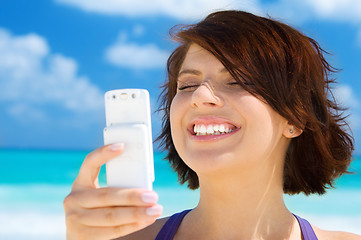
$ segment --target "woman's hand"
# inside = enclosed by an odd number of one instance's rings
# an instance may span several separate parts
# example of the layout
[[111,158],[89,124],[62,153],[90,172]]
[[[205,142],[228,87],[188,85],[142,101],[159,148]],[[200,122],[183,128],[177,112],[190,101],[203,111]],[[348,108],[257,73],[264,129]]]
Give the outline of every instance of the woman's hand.
[[101,147],[87,155],[80,169],[79,174],[73,183],[71,192],[64,200],[64,207],[66,219],[67,237],[68,240],[95,239],[112,239],[127,235],[143,228],[153,223],[162,214],[162,207],[157,205],[158,197],[156,193],[148,190],[140,189],[103,188],[99,188],[98,181],[98,176],[101,166],[111,159],[122,153],[124,146],[123,144],[114,144]]

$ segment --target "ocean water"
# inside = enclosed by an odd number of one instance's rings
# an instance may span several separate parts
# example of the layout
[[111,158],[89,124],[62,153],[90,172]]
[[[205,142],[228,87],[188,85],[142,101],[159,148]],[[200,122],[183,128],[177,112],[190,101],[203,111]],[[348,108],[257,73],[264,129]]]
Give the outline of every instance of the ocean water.
[[[55,240],[65,239],[65,227],[62,203],[63,199],[70,191],[72,183],[76,176],[87,151],[24,150],[0,149],[0,239],[7,240],[27,239],[46,240],[50,239]],[[286,203],[291,211],[307,219],[320,228],[332,230],[348,231],[361,234],[361,158],[354,160],[350,170],[356,174],[342,176],[337,182],[337,188],[329,191],[325,196],[311,196],[307,197],[303,195],[291,196],[285,196]],[[172,171],[167,162],[162,160],[164,153],[154,153],[156,178],[153,189],[158,193],[160,198],[159,202],[164,206],[164,217],[178,211],[196,206],[198,199],[198,191],[192,191],[178,184],[176,174]],[[103,168],[100,175],[100,184],[105,186],[105,172]]]

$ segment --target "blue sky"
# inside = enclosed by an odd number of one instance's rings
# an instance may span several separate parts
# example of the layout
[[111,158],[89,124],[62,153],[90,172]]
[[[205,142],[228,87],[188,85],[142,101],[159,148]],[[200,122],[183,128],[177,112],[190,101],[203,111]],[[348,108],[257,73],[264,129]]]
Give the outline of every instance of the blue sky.
[[[196,22],[214,9],[240,9],[264,16],[268,15],[290,24],[318,41],[324,49],[332,54],[326,57],[333,65],[343,70],[336,76],[339,83],[333,92],[342,104],[349,107],[350,123],[357,143],[361,136],[361,56],[361,1],[355,0],[275,0],[269,1],[253,0],[186,0],[182,1],[146,0],[105,0],[101,1],[89,0],[1,0],[0,5],[0,148],[32,148],[91,149],[102,145],[102,130],[105,124],[103,101],[103,95],[105,91],[118,88],[147,88],[150,92],[153,111],[158,108],[159,86],[165,81],[165,66],[167,57],[177,45],[171,41],[168,35],[169,28],[176,24]],[[154,136],[160,131],[160,116],[154,114],[152,119]]]

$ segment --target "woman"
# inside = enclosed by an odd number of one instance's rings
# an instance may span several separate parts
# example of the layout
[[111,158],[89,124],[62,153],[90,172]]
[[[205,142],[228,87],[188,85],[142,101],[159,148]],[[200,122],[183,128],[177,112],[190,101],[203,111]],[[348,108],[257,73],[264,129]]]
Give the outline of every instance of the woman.
[[335,179],[347,171],[353,148],[353,138],[343,129],[346,125],[334,100],[326,98],[332,96],[329,86],[333,81],[328,77],[333,70],[323,57],[322,50],[316,42],[288,26],[279,22],[240,11],[224,11],[211,14],[198,24],[181,27],[172,36],[181,44],[168,59],[168,82],[164,85],[163,98],[164,113],[163,130],[159,138],[168,152],[167,157],[178,175],[181,183],[187,183],[190,189],[200,188],[200,201],[195,209],[176,214],[169,218],[155,219],[161,215],[162,209],[157,203],[157,193],[139,189],[98,188],[97,177],[101,164],[122,153],[123,147],[121,143],[99,148],[87,156],[73,185],[72,191],[64,201],[68,239],[147,239],[361,239],[361,237],[350,233],[325,231],[310,225],[307,221],[292,214],[286,207],[283,200],[283,193],[324,194],[326,188],[332,185]]

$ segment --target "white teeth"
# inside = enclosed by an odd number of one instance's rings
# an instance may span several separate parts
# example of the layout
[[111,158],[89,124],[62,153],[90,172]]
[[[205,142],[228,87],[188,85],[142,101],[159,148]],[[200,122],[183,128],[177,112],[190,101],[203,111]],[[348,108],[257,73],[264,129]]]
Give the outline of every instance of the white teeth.
[[214,125],[214,126],[213,130],[214,128],[214,132],[220,131],[219,130],[219,125]]
[[203,124],[199,125],[195,125],[193,129],[195,134],[198,136],[205,135],[218,135],[232,132],[234,129],[228,127],[226,128],[224,124],[208,125],[207,127]]
[[211,126],[210,124],[207,128],[207,134],[213,134],[214,132],[212,124]]
[[225,128],[223,124],[221,124],[219,128],[220,133],[221,132],[225,132]]
[[198,135],[206,135],[207,131],[206,127],[204,126],[206,125],[202,125],[198,128],[198,132],[196,132],[200,134]]

